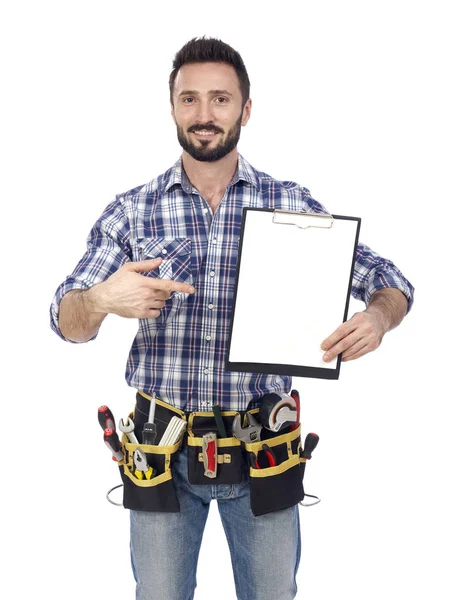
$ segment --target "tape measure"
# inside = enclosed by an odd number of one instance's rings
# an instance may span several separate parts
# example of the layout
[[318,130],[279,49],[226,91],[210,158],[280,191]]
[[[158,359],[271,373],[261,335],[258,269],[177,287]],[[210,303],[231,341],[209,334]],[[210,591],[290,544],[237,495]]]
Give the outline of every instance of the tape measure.
[[259,414],[259,418],[262,425],[270,431],[277,432],[284,427],[291,426],[298,423],[300,411],[299,396],[298,392],[294,389],[291,396],[285,393],[273,393],[265,395],[262,399]]

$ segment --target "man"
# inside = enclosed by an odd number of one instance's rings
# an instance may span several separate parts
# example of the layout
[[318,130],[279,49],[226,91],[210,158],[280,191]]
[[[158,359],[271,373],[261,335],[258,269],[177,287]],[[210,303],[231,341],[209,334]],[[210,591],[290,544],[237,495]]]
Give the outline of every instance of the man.
[[[217,402],[222,410],[243,411],[258,406],[263,394],[290,391],[290,377],[223,371],[231,312],[242,209],[249,205],[326,214],[326,210],[310,196],[309,190],[291,182],[280,182],[255,169],[236,151],[241,129],[250,119],[252,106],[246,69],[239,53],[217,39],[192,39],[176,54],[170,79],[171,112],[184,153],[174,166],[148,184],[120,195],[109,205],[94,226],[88,240],[88,250],[69,278],[58,288],[51,309],[52,328],[64,339],[78,343],[94,339],[105,316],[110,313],[140,319],[138,332],[131,349],[126,374],[128,384],[149,396],[154,395],[183,411],[210,411]],[[216,497],[231,552],[237,595],[240,600],[292,600],[296,594],[296,575],[300,558],[300,537],[297,505],[256,517],[250,511],[248,477],[233,485],[191,485],[187,478],[186,447],[181,448],[174,464],[174,483],[180,503],[180,512],[171,513],[131,510],[131,555],[138,600],[188,600],[194,597],[197,561],[210,501]],[[378,256],[366,246],[358,244],[352,288],[353,295],[368,306],[336,329],[326,340],[318,340],[327,362],[342,352],[342,361],[353,360],[377,348],[385,333],[399,324],[413,303],[413,287],[391,262]]]

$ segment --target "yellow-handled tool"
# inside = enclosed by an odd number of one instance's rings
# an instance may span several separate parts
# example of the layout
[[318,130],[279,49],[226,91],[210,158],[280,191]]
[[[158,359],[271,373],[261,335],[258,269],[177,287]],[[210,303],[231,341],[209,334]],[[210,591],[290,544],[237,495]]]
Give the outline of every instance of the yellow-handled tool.
[[133,457],[135,468],[135,476],[141,480],[145,479],[150,480],[155,474],[155,470],[148,465],[145,453],[139,448],[137,448],[134,453],[134,457]]

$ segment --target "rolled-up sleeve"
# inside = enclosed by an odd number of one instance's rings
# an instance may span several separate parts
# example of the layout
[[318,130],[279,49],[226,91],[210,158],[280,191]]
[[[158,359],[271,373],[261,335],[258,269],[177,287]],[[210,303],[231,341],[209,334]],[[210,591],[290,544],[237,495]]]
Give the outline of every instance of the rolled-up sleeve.
[[414,288],[399,269],[389,260],[380,256],[364,244],[358,244],[354,268],[352,286],[352,295],[356,298],[365,302],[367,307],[371,297],[376,291],[386,288],[395,288],[400,290],[405,296],[408,302],[408,307],[407,312],[409,312],[413,304]]
[[[376,291],[389,287],[399,289],[405,296],[408,302],[408,307],[407,312],[409,312],[413,304],[414,292],[414,288],[399,269],[390,260],[383,258],[366,245],[359,243],[356,252],[351,291],[354,298],[364,301],[367,307],[371,297]],[[330,214],[322,204],[312,198],[308,189],[301,188],[303,199],[307,204],[305,210],[311,211],[317,213]]]
[[[50,307],[50,326],[63,340],[77,343],[64,337],[59,327],[59,309],[61,301],[65,294],[74,289],[88,289],[94,285],[103,281],[116,271],[125,263],[132,259],[131,251],[129,245],[129,222],[124,212],[121,202],[121,197],[119,196],[108,205],[91,230],[87,240],[87,250],[73,271],[59,286],[56,291]],[[95,339],[97,334],[90,339]]]

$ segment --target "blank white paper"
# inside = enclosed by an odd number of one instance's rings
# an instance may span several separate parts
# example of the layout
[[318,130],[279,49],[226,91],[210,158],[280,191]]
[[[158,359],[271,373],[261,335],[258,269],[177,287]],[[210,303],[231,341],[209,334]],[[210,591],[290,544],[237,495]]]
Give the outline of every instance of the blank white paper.
[[273,212],[247,210],[243,239],[233,327],[231,335],[229,361],[237,362],[308,366],[335,369],[337,359],[325,364],[320,344],[343,322],[351,273],[358,220],[335,219],[331,228],[300,228],[294,225],[273,223]]

